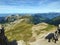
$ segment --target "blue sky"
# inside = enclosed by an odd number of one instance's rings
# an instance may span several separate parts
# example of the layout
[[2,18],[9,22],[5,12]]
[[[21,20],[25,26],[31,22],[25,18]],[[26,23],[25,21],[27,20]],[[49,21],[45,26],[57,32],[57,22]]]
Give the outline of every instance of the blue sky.
[[55,12],[60,12],[60,0],[0,0],[0,13],[42,13]]

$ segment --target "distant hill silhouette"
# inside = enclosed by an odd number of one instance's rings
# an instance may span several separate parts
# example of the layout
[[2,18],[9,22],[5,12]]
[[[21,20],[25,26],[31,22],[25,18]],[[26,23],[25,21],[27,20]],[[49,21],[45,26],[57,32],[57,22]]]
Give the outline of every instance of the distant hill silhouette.
[[58,16],[56,17],[52,19],[51,19],[50,23],[56,25],[60,24],[60,16]]
[[40,15],[36,14],[33,16],[31,17],[33,17],[32,20],[33,23],[36,24],[43,22],[47,22],[51,20],[48,18],[46,18]]
[[[60,13],[36,13],[36,14],[18,14],[17,16],[16,14],[11,14],[10,16],[0,17],[0,23],[9,23],[9,22],[14,22],[15,20],[17,20],[17,19],[29,19],[29,21],[27,21],[33,23],[33,24],[37,24],[42,22],[47,22],[47,23],[56,24],[56,25],[60,23],[60,21],[59,21],[60,19],[58,19],[60,17]],[[2,14],[1,15],[2,15]],[[5,14],[6,15],[6,14]],[[9,14],[8,15],[9,15]],[[57,19],[57,20],[56,20]]]
[[45,18],[47,18],[51,19],[55,17],[60,16],[60,13],[37,13],[32,15],[39,15]]

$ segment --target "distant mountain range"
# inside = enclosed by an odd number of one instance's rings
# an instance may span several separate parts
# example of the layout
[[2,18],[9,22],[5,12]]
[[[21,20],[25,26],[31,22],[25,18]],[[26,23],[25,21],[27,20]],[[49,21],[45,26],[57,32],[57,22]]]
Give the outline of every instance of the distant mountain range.
[[51,19],[55,17],[60,16],[60,13],[39,13],[37,14],[33,14],[36,15],[41,15],[42,17]]
[[52,24],[59,24],[60,22],[60,13],[38,13],[34,14],[0,14],[1,15],[2,15],[0,18],[0,23],[12,22],[18,19],[26,19],[24,18],[29,19],[28,23],[29,21],[35,24],[37,24],[41,22],[47,22],[48,24],[48,22]]
[[[53,18],[60,15],[60,13],[37,13],[33,14],[17,14],[20,15],[40,15],[44,17]],[[0,14],[0,17],[3,17],[13,15],[18,15],[16,14]]]

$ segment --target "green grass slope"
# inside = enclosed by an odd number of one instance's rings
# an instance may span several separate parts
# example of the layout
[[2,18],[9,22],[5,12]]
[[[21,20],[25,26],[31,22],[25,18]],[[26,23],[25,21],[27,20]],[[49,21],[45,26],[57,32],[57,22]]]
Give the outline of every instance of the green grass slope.
[[12,25],[10,30],[6,29],[9,31],[5,31],[6,36],[7,36],[9,41],[14,40],[14,39],[17,40],[21,40],[28,41],[31,36],[32,36],[32,32],[31,27],[34,25],[24,22],[24,21],[17,24],[14,25],[12,29]]

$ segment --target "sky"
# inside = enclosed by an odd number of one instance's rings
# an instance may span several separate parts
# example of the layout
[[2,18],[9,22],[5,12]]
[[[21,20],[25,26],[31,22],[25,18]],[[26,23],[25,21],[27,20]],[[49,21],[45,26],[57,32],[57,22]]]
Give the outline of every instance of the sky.
[[0,14],[2,13],[6,14],[4,13],[42,13],[55,12],[60,12],[60,0],[0,0]]

